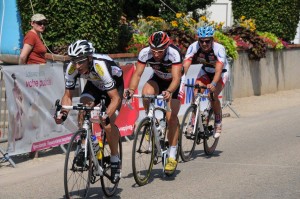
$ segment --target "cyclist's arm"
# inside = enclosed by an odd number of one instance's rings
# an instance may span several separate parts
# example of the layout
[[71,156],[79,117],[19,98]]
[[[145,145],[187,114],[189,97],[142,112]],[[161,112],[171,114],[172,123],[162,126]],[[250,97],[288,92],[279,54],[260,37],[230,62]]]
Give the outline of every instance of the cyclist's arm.
[[223,63],[218,61],[215,66],[215,74],[212,82],[217,83],[218,83],[221,78],[223,67]]
[[[65,91],[64,96],[63,96],[61,101],[61,105],[65,105],[70,106],[72,105],[72,91],[69,89],[65,89]],[[68,113],[70,111],[68,110],[64,110],[64,109],[62,110]]]
[[129,89],[132,90],[136,90],[140,81],[142,75],[144,71],[145,67],[146,64],[142,63],[138,61],[136,64],[136,69],[133,75],[132,76],[129,86]]
[[192,62],[190,59],[186,59],[183,61],[184,75],[186,75],[190,66]]
[[179,86],[180,85],[181,77],[182,68],[182,64],[175,64],[177,65],[172,65],[172,72],[171,70],[172,75],[172,79],[171,83],[168,88],[167,90],[171,92],[172,93],[174,93]]
[[111,101],[106,110],[107,115],[110,117],[115,113],[118,107],[121,102],[121,99],[118,92],[116,88],[113,89],[108,91],[107,92],[108,96],[110,97]]

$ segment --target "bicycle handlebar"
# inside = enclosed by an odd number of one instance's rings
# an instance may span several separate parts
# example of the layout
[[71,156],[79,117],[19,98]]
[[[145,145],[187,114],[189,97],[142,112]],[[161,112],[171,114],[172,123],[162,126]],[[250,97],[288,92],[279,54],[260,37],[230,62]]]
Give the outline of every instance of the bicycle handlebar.
[[[207,89],[207,87],[205,86],[201,86],[198,84],[193,85],[191,84],[185,84],[186,87],[190,87],[194,88],[198,90],[198,94],[200,91],[200,89]],[[212,101],[215,101],[213,97],[214,96],[212,92],[210,92],[210,97]]]
[[164,99],[164,96],[162,95],[154,95],[140,94],[134,94],[133,97],[140,98],[155,99]]
[[99,110],[100,112],[100,116],[102,117],[106,115],[106,126],[110,121],[110,120],[106,113],[106,108],[103,101],[100,101],[100,106],[96,106],[92,107],[84,105],[81,103],[80,103],[76,105],[59,105],[60,101],[58,98],[55,103],[56,109],[55,116],[57,117],[60,113],[61,109],[70,110],[81,110],[88,111]]

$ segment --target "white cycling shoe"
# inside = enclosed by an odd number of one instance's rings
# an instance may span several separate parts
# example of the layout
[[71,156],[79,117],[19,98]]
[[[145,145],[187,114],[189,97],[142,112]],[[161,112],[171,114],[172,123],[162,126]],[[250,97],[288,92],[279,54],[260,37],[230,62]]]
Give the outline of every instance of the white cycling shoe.
[[213,137],[216,139],[220,137],[222,130],[222,123],[216,124],[215,122],[214,128],[214,132]]

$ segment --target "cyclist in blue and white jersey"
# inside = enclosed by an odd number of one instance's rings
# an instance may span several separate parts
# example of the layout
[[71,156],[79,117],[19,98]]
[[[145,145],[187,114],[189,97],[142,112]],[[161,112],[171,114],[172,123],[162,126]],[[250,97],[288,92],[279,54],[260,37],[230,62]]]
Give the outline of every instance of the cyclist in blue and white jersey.
[[203,64],[199,72],[197,77],[196,84],[202,86],[206,85],[209,90],[214,93],[214,99],[211,103],[215,116],[215,125],[214,138],[219,138],[222,130],[222,111],[220,102],[218,96],[222,90],[228,78],[228,65],[226,56],[226,52],[224,46],[214,41],[214,28],[211,26],[205,26],[200,27],[197,31],[198,37],[198,41],[191,44],[188,48],[183,63],[185,74],[191,64]]
[[[182,71],[182,57],[178,48],[170,43],[170,38],[164,31],[159,31],[153,33],[149,38],[149,46],[142,49],[139,53],[136,65],[136,70],[133,75],[129,85],[129,90],[124,92],[124,97],[126,97],[128,91],[132,95],[137,88],[142,75],[147,64],[154,70],[154,74],[147,82],[144,86],[142,92],[144,94],[162,94],[168,102],[168,104],[172,111],[166,114],[169,132],[167,136],[170,146],[170,150],[168,156],[167,163],[165,167],[165,172],[170,172],[174,171],[177,165],[176,157],[179,131],[177,115],[180,108],[180,101],[177,99],[178,95]],[[149,101],[145,100],[143,101],[146,112],[149,107]]]
[[[92,44],[86,40],[78,40],[70,45],[68,49],[68,54],[71,60],[71,61],[67,67],[65,77],[65,92],[60,104],[64,105],[72,105],[72,90],[74,90],[78,78],[83,78],[88,80],[80,97],[80,102],[86,105],[93,106],[98,105],[101,99],[105,99],[106,111],[106,115],[100,118],[100,122],[102,123],[106,133],[107,133],[107,141],[110,147],[111,151],[112,183],[117,183],[120,178],[120,160],[118,150],[119,134],[115,122],[117,115],[116,113],[121,109],[121,101],[124,89],[123,77],[123,73],[120,67],[107,55],[99,54],[95,54]],[[57,124],[61,124],[67,118],[68,110],[62,109],[61,113],[55,120]],[[83,118],[82,111],[78,116],[78,123],[79,127],[82,127]]]

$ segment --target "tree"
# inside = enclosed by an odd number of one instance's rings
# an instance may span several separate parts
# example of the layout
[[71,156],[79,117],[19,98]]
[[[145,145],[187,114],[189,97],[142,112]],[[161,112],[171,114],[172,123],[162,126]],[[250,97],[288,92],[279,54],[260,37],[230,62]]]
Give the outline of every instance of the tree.
[[123,12],[127,15],[128,19],[137,19],[138,14],[145,16],[159,16],[163,18],[168,21],[169,17],[173,18],[175,13],[173,12],[184,12],[182,13],[192,12],[196,10],[197,9],[204,9],[208,6],[212,4],[216,0],[125,0],[125,4],[123,10]]
[[286,1],[272,0],[265,1],[257,0],[232,0],[232,6],[234,19],[239,19],[242,15],[249,19],[250,18],[254,19],[258,30],[264,32],[270,32],[283,39],[286,41],[290,41],[293,40],[296,34],[297,27],[300,17],[300,0],[284,0]]

